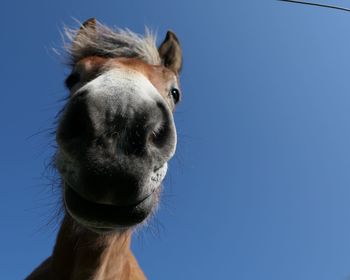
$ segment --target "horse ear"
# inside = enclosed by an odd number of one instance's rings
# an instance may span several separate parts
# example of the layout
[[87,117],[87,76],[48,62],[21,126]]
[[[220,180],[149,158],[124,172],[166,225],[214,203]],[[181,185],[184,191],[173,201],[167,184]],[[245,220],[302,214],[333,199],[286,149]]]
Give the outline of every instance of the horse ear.
[[90,28],[94,29],[96,28],[96,24],[97,22],[96,18],[90,18],[84,22],[80,28],[80,30],[87,29],[85,28]]
[[97,22],[96,18],[90,18],[84,22],[80,27],[73,41],[73,45],[78,42],[81,41],[82,38],[91,36],[91,32],[92,33],[96,30],[96,26]]
[[167,68],[168,68],[178,74],[180,73],[182,66],[182,50],[178,39],[176,35],[172,31],[168,31],[166,35],[166,37],[160,46],[158,50],[160,56],[162,61],[162,64]]

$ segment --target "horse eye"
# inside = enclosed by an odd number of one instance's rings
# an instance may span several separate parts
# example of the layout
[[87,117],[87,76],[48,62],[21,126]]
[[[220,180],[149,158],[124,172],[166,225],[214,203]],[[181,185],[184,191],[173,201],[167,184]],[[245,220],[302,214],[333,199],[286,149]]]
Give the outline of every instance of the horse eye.
[[180,92],[177,88],[173,88],[170,90],[170,94],[173,99],[174,103],[177,104],[180,100]]
[[70,74],[65,81],[65,84],[68,89],[71,89],[74,85],[80,81],[80,74],[75,72],[75,73]]

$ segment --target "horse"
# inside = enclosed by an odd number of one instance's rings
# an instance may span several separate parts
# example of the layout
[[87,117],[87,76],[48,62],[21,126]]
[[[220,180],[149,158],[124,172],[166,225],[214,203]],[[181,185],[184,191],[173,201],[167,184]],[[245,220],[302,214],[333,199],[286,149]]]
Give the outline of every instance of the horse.
[[167,172],[168,162],[175,153],[177,137],[173,114],[176,106],[182,97],[179,87],[179,76],[182,66],[182,50],[178,39],[174,32],[168,31],[162,43],[157,48],[155,36],[148,30],[143,37],[127,29],[110,28],[91,18],[86,21],[77,29],[67,29],[66,34],[70,42],[67,52],[71,71],[65,81],[69,96],[58,119],[56,134],[57,150],[53,159],[61,180],[63,216],[52,255],[40,264],[26,279],[30,280],[57,279],[84,280],[88,279],[97,280],[137,280],[146,279],[130,248],[131,237],[135,228],[146,223],[155,211],[160,198],[162,182]]

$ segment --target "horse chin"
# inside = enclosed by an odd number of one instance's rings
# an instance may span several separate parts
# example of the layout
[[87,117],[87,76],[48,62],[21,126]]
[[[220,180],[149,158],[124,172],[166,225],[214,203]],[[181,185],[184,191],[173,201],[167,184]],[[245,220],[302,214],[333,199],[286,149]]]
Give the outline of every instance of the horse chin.
[[143,222],[153,211],[159,200],[160,186],[144,198],[135,204],[126,206],[122,206],[107,204],[102,204],[87,200],[70,186],[68,184],[64,184],[64,199],[65,207],[68,213],[77,223],[90,230],[97,233],[104,234],[118,231],[118,232],[127,230]]

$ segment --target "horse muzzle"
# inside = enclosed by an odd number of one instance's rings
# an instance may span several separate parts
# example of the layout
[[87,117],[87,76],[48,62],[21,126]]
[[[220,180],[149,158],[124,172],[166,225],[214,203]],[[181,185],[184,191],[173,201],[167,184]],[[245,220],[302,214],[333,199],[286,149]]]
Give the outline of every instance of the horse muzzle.
[[125,228],[138,224],[147,218],[158,201],[161,183],[166,174],[168,161],[173,156],[176,146],[176,131],[171,110],[163,98],[153,86],[141,73],[123,73],[123,70],[110,70],[88,83],[71,96],[62,114],[57,131],[57,140],[59,147],[56,160],[57,167],[62,176],[64,183],[64,198],[67,211],[75,220],[92,229],[106,229]]

